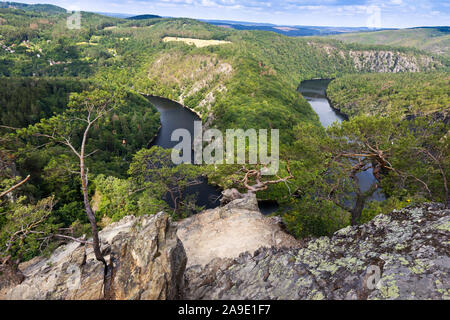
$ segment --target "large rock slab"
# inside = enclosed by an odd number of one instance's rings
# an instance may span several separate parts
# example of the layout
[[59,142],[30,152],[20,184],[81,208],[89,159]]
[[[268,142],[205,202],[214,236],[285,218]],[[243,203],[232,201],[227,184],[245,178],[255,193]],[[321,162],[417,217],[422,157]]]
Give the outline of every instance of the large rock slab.
[[275,247],[279,248],[284,247],[300,247],[301,243],[287,233],[285,233],[280,225],[280,220],[273,217],[266,217],[261,214],[258,208],[257,200],[255,194],[245,194],[242,198],[234,200],[224,206],[213,209],[207,210],[179,222],[178,232],[178,236],[182,241],[186,251],[188,259],[187,266],[200,265],[205,265],[215,258],[235,258],[244,252],[253,252],[262,247]]
[[287,249],[267,248],[258,250],[254,253],[245,253],[234,259],[216,259],[204,266],[200,265],[192,266],[186,270],[185,299],[450,299],[450,210],[446,209],[440,204],[426,204],[419,207],[406,208],[387,215],[380,215],[367,224],[356,227],[348,227],[338,231],[330,238],[326,237],[310,240],[302,249]]
[[108,299],[175,299],[180,296],[182,280],[186,263],[186,256],[182,244],[176,236],[176,226],[171,224],[169,215],[162,213],[151,216],[134,217],[130,216],[110,225],[99,233],[105,258],[109,263],[106,274],[104,264],[96,260],[91,245],[85,246],[75,241],[60,247],[48,258],[38,257],[20,266],[22,272],[26,278],[22,283],[0,293],[0,299],[75,299],[79,300]]

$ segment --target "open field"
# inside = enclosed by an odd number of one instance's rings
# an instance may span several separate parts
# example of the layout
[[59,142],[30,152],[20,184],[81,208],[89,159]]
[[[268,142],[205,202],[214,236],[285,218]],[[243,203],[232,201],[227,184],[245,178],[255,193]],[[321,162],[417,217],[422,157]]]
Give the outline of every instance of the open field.
[[230,41],[216,40],[208,40],[189,38],[170,37],[166,37],[162,39],[165,42],[176,41],[180,41],[185,43],[189,45],[194,45],[197,47],[204,47],[214,45],[230,44],[231,42]]

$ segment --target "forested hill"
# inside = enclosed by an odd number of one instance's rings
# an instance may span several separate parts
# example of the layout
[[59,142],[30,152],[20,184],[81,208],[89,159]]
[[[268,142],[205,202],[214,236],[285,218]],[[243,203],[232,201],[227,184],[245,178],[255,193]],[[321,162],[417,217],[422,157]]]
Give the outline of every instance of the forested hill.
[[[230,30],[191,19],[174,19],[156,18],[140,20],[117,19],[83,11],[80,30],[69,30],[66,25],[67,13],[49,17],[42,13],[8,8],[0,10],[0,75],[7,77],[67,77],[88,78],[100,83],[105,82],[126,87],[142,93],[159,95],[179,102],[196,111],[208,125],[224,128],[251,128],[274,127],[282,129],[282,141],[289,143],[293,141],[292,129],[299,121],[318,123],[317,116],[296,89],[302,80],[316,78],[334,78],[344,74],[351,74],[363,72],[415,72],[448,69],[447,61],[414,49],[381,47],[344,43],[333,39],[293,38],[270,32]],[[199,44],[188,44],[182,41],[167,41],[170,37],[198,39]],[[219,40],[218,44],[208,45],[209,40]]]
[[355,43],[371,45],[387,45],[401,47],[413,47],[432,53],[450,57],[450,27],[424,27],[422,28],[417,28],[382,31],[354,33],[343,34],[330,36],[330,38],[338,39],[347,43]]
[[351,32],[368,31],[368,28],[364,27],[333,27],[311,26],[286,26],[263,23],[256,23],[240,21],[218,20],[209,20],[205,19],[204,21],[211,24],[226,28],[230,28],[238,30],[252,30],[269,31],[277,33],[288,36],[296,37],[305,36],[318,36],[336,34]]
[[331,82],[327,90],[327,94],[333,106],[345,114],[351,117],[359,115],[368,115],[381,116],[398,114],[402,117],[410,115],[414,116],[436,114],[437,119],[448,118],[449,114],[450,98],[449,94],[450,82],[450,73],[432,73],[404,73],[391,75],[383,74],[374,74],[348,75],[337,79]]
[[128,17],[125,19],[132,20],[144,20],[148,19],[161,18],[161,16],[148,14],[144,14],[146,15],[140,15]]
[[7,8],[20,9],[22,10],[35,12],[43,14],[59,14],[67,12],[67,10],[63,8],[54,5],[46,4],[29,4],[13,2],[3,1],[1,2],[0,3],[0,8]]
[[[140,92],[157,94],[181,102],[199,113],[205,122],[221,127],[274,127],[290,129],[300,120],[318,121],[307,102],[295,91],[301,80],[320,77],[332,78],[344,73],[422,71],[445,68],[445,62],[422,53],[407,49],[382,49],[360,45],[347,45],[335,40],[292,38],[269,32],[230,30],[189,19],[162,19],[158,18],[139,20],[118,19],[83,12],[81,30],[70,30],[66,28],[66,14],[43,19],[37,13],[11,9],[2,9],[0,16],[3,22],[0,28],[2,36],[0,54],[1,65],[0,74],[6,76],[50,76],[95,77],[125,84]],[[167,36],[209,40],[225,40],[232,43],[200,47],[179,42],[163,42]],[[287,131],[285,139],[291,139],[291,134]]]
[[[196,21],[185,19],[150,21],[135,25],[136,28],[120,27],[113,29],[112,34],[118,34],[131,38],[151,38],[155,46],[162,49],[155,52],[154,48],[147,50],[142,69],[135,82],[143,92],[153,92],[178,101],[199,112],[205,121],[209,121],[219,126],[246,127],[271,125],[286,128],[291,127],[291,119],[295,122],[301,119],[313,119],[309,106],[296,94],[296,88],[302,80],[314,78],[332,78],[345,73],[421,71],[445,68],[444,62],[431,56],[408,49],[389,49],[345,44],[334,40],[292,38],[269,32],[227,30]],[[226,44],[204,47],[189,46],[180,41],[160,44],[159,41],[167,36],[188,38],[224,40],[231,42]],[[297,106],[301,102],[302,108],[287,106]]]

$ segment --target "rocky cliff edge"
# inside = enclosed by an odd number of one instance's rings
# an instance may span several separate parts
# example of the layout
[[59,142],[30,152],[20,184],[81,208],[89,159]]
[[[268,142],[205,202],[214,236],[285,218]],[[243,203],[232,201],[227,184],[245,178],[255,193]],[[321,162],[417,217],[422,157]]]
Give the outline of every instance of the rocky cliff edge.
[[255,198],[248,196],[176,223],[171,222],[169,216],[163,213],[148,217],[126,217],[101,231],[102,249],[109,264],[107,268],[95,259],[91,247],[72,242],[58,248],[49,258],[39,257],[19,265],[24,277],[17,277],[10,281],[2,281],[1,277],[9,277],[7,271],[0,275],[0,299],[254,299],[450,299],[450,211],[439,204],[425,204],[378,216],[366,225],[339,230],[331,238],[324,237],[301,243],[283,232],[278,220],[261,216]]
[[253,254],[244,253],[235,259],[215,259],[205,266],[193,266],[186,271],[187,284],[185,291],[185,298],[190,299],[450,299],[450,210],[445,210],[442,204],[426,204],[419,207],[406,208],[387,215],[380,215],[367,224],[355,227],[348,227],[338,231],[330,238],[324,237],[309,241],[302,249],[262,249]]

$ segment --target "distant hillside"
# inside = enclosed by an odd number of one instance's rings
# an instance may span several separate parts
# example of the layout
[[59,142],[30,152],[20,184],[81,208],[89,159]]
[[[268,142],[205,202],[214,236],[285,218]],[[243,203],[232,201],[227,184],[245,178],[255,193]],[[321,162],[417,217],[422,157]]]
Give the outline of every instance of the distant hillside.
[[[304,121],[318,123],[317,116],[296,90],[302,80],[316,78],[334,78],[342,74],[364,72],[391,72],[426,71],[444,68],[444,63],[440,60],[407,48],[393,51],[356,44],[349,45],[333,39],[289,37],[271,32],[257,31],[241,31],[216,26],[191,19],[155,19],[133,20],[119,19],[83,12],[83,22],[79,31],[66,28],[66,13],[42,20],[40,14],[4,8],[0,12],[0,35],[0,76],[91,77],[95,75],[107,78],[108,83],[117,82],[133,88],[138,92],[156,95],[175,100],[197,112],[205,123],[222,128],[240,128],[275,127],[284,129],[282,139],[289,141],[293,139],[290,131],[298,123]],[[178,41],[165,42],[169,37],[182,38],[185,43]],[[223,44],[199,47],[188,43]]]
[[120,13],[101,12],[95,12],[93,13],[99,14],[105,16],[124,19],[126,18],[129,18],[135,15],[132,14]]
[[417,28],[371,32],[355,33],[334,35],[329,37],[341,40],[345,42],[349,42],[372,45],[388,45],[406,47],[412,47],[434,53],[450,57],[450,27],[425,27],[423,28]]
[[128,17],[125,19],[132,20],[141,20],[150,19],[161,18],[161,16],[148,14],[144,14],[146,15],[140,15],[129,17]]
[[237,30],[249,30],[270,31],[288,36],[313,36],[332,35],[344,33],[353,32],[367,31],[367,28],[336,27],[332,27],[304,26],[287,26],[277,25],[266,23],[256,23],[239,21],[219,20],[200,20],[217,26],[227,28],[231,28]]
[[27,11],[37,12],[41,13],[54,14],[64,13],[68,11],[67,10],[63,8],[54,5],[48,4],[28,4],[13,2],[0,2],[0,8],[10,8],[21,9]]

